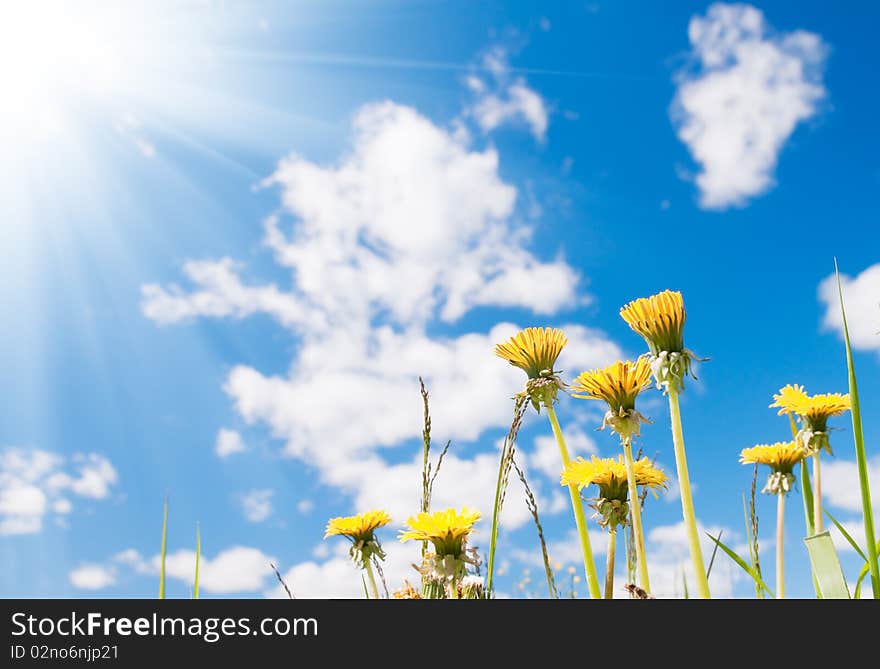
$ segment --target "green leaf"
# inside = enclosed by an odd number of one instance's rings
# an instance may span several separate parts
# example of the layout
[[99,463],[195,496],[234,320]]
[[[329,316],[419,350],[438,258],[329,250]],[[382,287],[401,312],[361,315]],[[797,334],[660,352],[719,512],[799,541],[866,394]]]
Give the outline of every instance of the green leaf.
[[[869,566],[867,560],[863,565],[858,575],[854,590],[853,599],[861,599],[861,584],[863,580],[867,575],[869,570]],[[880,541],[878,541],[877,547],[877,551],[880,552]]]
[[763,588],[771,597],[775,597],[774,593],[766,584],[758,573],[742,558],[735,552],[720,541],[720,538],[713,537],[711,534],[707,533],[707,536],[739,566],[754,580],[756,584]]
[[839,271],[835,260],[835,267],[844,333],[851,404],[851,413],[854,442],[858,468],[867,550],[867,560],[871,577],[874,599],[880,599],[880,568],[874,530],[873,513],[869,485],[867,460],[865,450],[857,383],[851,345],[848,330]]
[[200,530],[197,524],[196,549],[195,564],[194,588],[193,593],[194,599],[199,599],[199,578],[200,556]]
[[808,552],[813,571],[817,579],[823,599],[851,599],[838,556],[829,532],[826,531],[804,539]]
[[164,506],[160,558],[160,575],[159,592],[158,599],[165,599],[165,568],[167,545],[168,504],[168,498],[166,495]]
[[867,563],[868,559],[857,543],[841,524],[837,521],[831,513],[826,508],[825,513],[843,536],[862,559]]

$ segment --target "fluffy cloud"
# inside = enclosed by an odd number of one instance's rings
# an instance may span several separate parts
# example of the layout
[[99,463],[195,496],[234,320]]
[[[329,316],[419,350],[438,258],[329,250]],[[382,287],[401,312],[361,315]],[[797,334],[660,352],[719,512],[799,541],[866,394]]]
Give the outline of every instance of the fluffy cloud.
[[8,448],[0,452],[0,534],[29,534],[39,532],[42,528],[43,520],[47,513],[65,515],[71,512],[73,506],[69,496],[98,500],[108,497],[118,478],[116,470],[106,458],[95,453],[75,455],[68,461],[61,456],[46,451]]
[[[516,189],[499,178],[499,157],[495,149],[473,150],[466,139],[435,124],[408,107],[386,102],[364,106],[354,117],[354,149],[335,165],[318,165],[294,154],[284,159],[264,185],[279,188],[283,208],[264,223],[264,242],[278,264],[292,273],[289,293],[241,280],[238,267],[228,259],[186,265],[193,288],[144,286],[143,312],[163,325],[195,316],[238,318],[256,312],[268,314],[297,337],[297,351],[285,374],[269,374],[244,364],[233,367],[223,385],[240,417],[248,424],[263,426],[284,443],[284,452],[311,465],[323,483],[349,494],[356,508],[386,507],[398,523],[408,516],[420,493],[420,461],[398,456],[390,463],[385,453],[421,437],[422,409],[417,377],[423,376],[430,391],[435,440],[473,443],[490,430],[506,431],[512,416],[511,395],[523,387],[523,373],[492,355],[493,346],[515,333],[519,325],[503,322],[488,330],[447,335],[429,334],[432,325],[454,322],[475,307],[521,307],[546,317],[589,298],[577,294],[578,275],[562,258],[540,259],[529,250],[531,230],[516,217]],[[486,512],[491,507],[499,454],[493,450],[462,455],[454,446],[444,462],[434,497],[435,506],[470,504]],[[620,348],[603,333],[580,325],[563,325],[570,340],[559,362],[567,370],[595,367],[621,356]],[[508,504],[504,521],[512,528],[529,521],[524,504]],[[340,565],[325,561],[300,566],[314,574],[336,573]],[[564,498],[554,489],[541,508],[559,509]]]
[[300,322],[306,313],[296,298],[272,285],[253,287],[243,285],[236,273],[236,265],[230,258],[224,258],[217,261],[189,261],[184,264],[183,272],[197,289],[188,293],[175,284],[166,289],[156,284],[145,285],[142,289],[144,314],[159,324],[168,324],[196,316],[229,317],[241,318],[257,313],[268,313],[286,325]]
[[[554,437],[550,433],[536,437],[533,449],[528,457],[529,464],[552,480],[558,482],[562,467],[560,457],[559,448]],[[595,442],[578,427],[575,426],[564,431],[565,442],[569,449],[569,454],[573,457],[580,455],[598,454]]]
[[[829,506],[848,511],[861,512],[862,505],[857,463],[853,461],[835,459],[823,460],[821,475],[823,497]],[[871,484],[872,501],[875,505],[880,504],[880,458],[875,458],[868,462],[868,477]],[[875,512],[880,511],[878,507]]]
[[[199,569],[199,589],[207,593],[218,594],[252,593],[262,591],[273,574],[270,564],[277,560],[256,548],[243,546],[234,546],[220,551],[213,559],[203,552],[200,556]],[[166,577],[181,581],[190,586],[194,584],[195,561],[195,551],[183,549],[166,555]],[[135,549],[126,549],[113,557],[110,563],[124,565],[133,573],[143,575],[155,575],[159,573],[161,557],[157,554],[150,558],[145,558]],[[105,565],[104,569],[113,568]]]
[[[683,577],[687,580],[691,593],[695,590],[695,580],[689,550],[686,528],[683,521],[672,525],[655,527],[649,531],[646,537],[650,579],[653,593],[659,597],[683,597]],[[736,583],[746,578],[741,569],[719,552],[715,559],[709,581],[712,596],[716,598],[728,598],[733,596],[733,590]],[[707,536],[707,532],[717,537],[723,530],[723,541],[728,545],[736,545],[730,542],[738,536],[728,528],[713,526],[705,526],[698,521],[698,528],[704,560],[708,563],[715,545]]]
[[[316,598],[364,598],[364,586],[362,580],[362,573],[348,556],[348,542],[338,541],[322,561],[310,560],[297,564],[285,571],[282,577],[297,599]],[[405,579],[414,584],[418,583],[419,576],[411,564],[419,561],[419,551],[416,543],[402,544],[394,542],[386,542],[385,548],[387,555],[382,564],[382,569],[389,592],[401,587]],[[278,582],[264,593],[268,598],[286,598],[287,594]],[[380,593],[384,587],[379,584]]]
[[544,141],[549,121],[549,111],[546,103],[540,94],[528,86],[523,77],[512,77],[507,62],[507,53],[502,47],[495,47],[484,56],[482,65],[491,75],[488,80],[470,74],[465,83],[477,99],[468,112],[484,132],[489,132],[506,123],[525,123],[537,141]]
[[259,523],[264,521],[269,518],[273,511],[272,498],[274,491],[270,489],[258,489],[247,492],[240,496],[240,501],[242,506],[242,510],[247,520],[253,523]]
[[678,74],[678,88],[671,114],[679,136],[702,169],[696,178],[703,207],[716,209],[745,204],[749,199],[766,191],[773,185],[775,167],[782,147],[799,123],[815,115],[818,103],[827,95],[822,83],[822,68],[827,50],[819,35],[800,30],[778,35],[767,24],[761,11],[748,4],[717,4],[711,5],[706,15],[693,17],[687,30],[695,66]]
[[142,307],[145,315],[160,323],[172,323],[192,316],[239,317],[258,312],[270,314],[286,326],[314,331],[356,326],[385,313],[400,325],[423,325],[439,309],[442,320],[453,322],[471,308],[492,303],[523,307],[547,314],[574,303],[578,276],[564,260],[540,261],[525,249],[531,229],[511,222],[517,191],[498,177],[498,154],[492,149],[473,151],[411,108],[387,102],[364,106],[354,118],[355,150],[337,166],[323,167],[291,154],[265,184],[280,186],[284,208],[298,220],[290,236],[277,216],[266,221],[266,241],[279,263],[295,272],[295,293],[279,292],[275,286],[245,287],[229,259],[187,263],[184,270],[196,287],[187,293],[178,287],[144,286]]
[[[682,578],[686,576],[691,592],[696,589],[684,522],[675,524],[655,527],[649,530],[646,539],[646,544],[652,593],[659,598],[669,597],[678,598],[683,596]],[[554,568],[574,566],[576,575],[583,579],[582,554],[578,537],[575,530],[571,530],[562,538],[548,538],[548,551]],[[710,587],[713,597],[732,597],[735,584],[744,578],[741,570],[720,554],[714,562],[710,578]],[[708,562],[715,544],[706,537],[706,530],[716,537],[723,529],[724,541],[729,545],[729,538],[735,535],[728,529],[704,526],[698,522],[704,559]],[[623,569],[625,557],[622,537],[618,536],[618,543],[615,597],[624,598],[630,597],[623,587],[628,581]],[[544,569],[540,553],[536,550],[518,550],[511,553],[515,559],[528,566]],[[608,535],[604,532],[591,531],[590,538],[595,557],[606,555],[608,544]],[[557,576],[557,586],[562,590],[569,588],[567,579]],[[586,591],[583,582],[577,588],[583,595]],[[537,596],[546,596],[544,589]]]
[[245,451],[246,446],[241,436],[238,432],[224,428],[221,428],[218,432],[216,439],[215,452],[220,458],[226,458],[233,454]]
[[69,581],[75,588],[86,590],[100,590],[111,586],[116,583],[116,577],[114,569],[98,564],[83,564],[72,570],[68,575]]
[[[867,268],[855,277],[840,276],[847,316],[847,324],[852,345],[855,349],[868,350],[880,350],[880,262]],[[835,274],[831,274],[822,281],[818,288],[818,298],[825,308],[823,323],[824,328],[835,330],[843,337],[843,323]]]

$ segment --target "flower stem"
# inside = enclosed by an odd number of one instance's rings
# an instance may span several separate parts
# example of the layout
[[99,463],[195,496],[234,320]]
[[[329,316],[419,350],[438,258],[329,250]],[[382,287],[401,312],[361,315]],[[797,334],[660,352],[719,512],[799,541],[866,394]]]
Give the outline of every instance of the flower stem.
[[[589,538],[588,531],[581,498],[576,485],[569,485],[569,491],[583,555],[585,574],[591,598],[596,599],[602,599]],[[552,401],[547,401],[545,405],[548,417],[562,457],[563,465],[567,466],[570,460],[567,449],[559,423],[552,405]]]
[[699,541],[686,458],[678,394],[678,390],[670,384],[668,392],[674,450],[679,483],[683,514],[699,598],[710,599],[709,585]]
[[640,585],[646,592],[650,593],[649,577],[641,515],[641,505],[636,482],[631,443],[631,439],[622,439],[627,477],[630,510],[634,533],[636,555],[639,574]]
[[493,510],[492,524],[490,532],[490,545],[488,555],[487,578],[487,597],[491,598],[493,590],[494,562],[498,535],[503,476],[506,451],[503,451],[499,460],[499,468],[496,486]]
[[604,595],[605,599],[613,599],[613,589],[615,562],[616,544],[616,528],[612,528],[609,533],[609,540],[606,559],[606,567]]
[[814,532],[819,535],[823,530],[823,516],[822,503],[821,480],[820,450],[817,450],[814,455],[813,468],[813,475],[814,479],[813,490],[813,512]]
[[364,568],[367,575],[371,598],[375,599],[379,599],[379,596],[371,562],[369,558],[364,561]]
[[784,571],[784,524],[785,502],[785,493],[780,492],[777,496],[777,522],[776,545],[776,591],[778,599],[785,599]]

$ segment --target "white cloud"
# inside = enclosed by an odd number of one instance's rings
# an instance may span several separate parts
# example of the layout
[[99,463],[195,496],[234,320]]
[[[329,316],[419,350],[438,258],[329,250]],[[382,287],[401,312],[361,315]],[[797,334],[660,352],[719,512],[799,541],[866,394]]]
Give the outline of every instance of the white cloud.
[[[853,540],[855,541],[863,552],[866,546],[865,535],[865,527],[862,518],[848,520],[839,518],[838,520]],[[849,542],[837,528],[833,523],[827,523],[825,529],[829,530],[836,548],[839,553],[848,552],[855,553],[855,550]]]
[[71,478],[66,487],[77,495],[93,499],[104,499],[109,495],[112,487],[118,480],[118,474],[107,458],[93,453],[86,455],[74,455],[74,461],[77,465],[78,475]]
[[[880,350],[880,262],[867,268],[854,278],[841,274],[841,284],[847,316],[847,322],[851,343],[854,348],[862,350]],[[843,337],[843,323],[835,274],[831,274],[820,283],[818,289],[819,301],[824,304],[825,312],[823,319],[823,327],[837,331]]]
[[226,458],[233,454],[245,451],[246,446],[240,434],[233,430],[222,428],[218,431],[216,439],[215,451],[219,458]]
[[304,515],[311,513],[315,506],[314,501],[310,499],[303,499],[298,502],[296,506],[298,512]]
[[227,317],[241,318],[258,313],[267,313],[285,324],[292,324],[303,320],[305,312],[296,298],[272,285],[253,287],[243,285],[236,273],[236,265],[230,258],[223,258],[217,261],[187,261],[182,270],[197,288],[194,292],[186,292],[178,286],[172,285],[167,289],[155,284],[148,284],[142,287],[142,310],[145,315],[160,324],[167,324],[198,316]]
[[[536,468],[555,483],[559,482],[562,469],[561,458],[558,445],[552,434],[544,434],[535,438],[534,447],[528,457],[528,461],[531,467]],[[581,456],[598,453],[595,442],[576,425],[564,431],[564,437],[571,457]]]
[[[822,459],[821,476],[823,498],[829,506],[848,511],[862,511],[862,505],[857,463],[853,461],[836,459]],[[880,456],[868,461],[868,478],[871,485],[872,504],[876,507],[880,502]],[[876,508],[875,513],[880,509]]]
[[[254,547],[235,546],[223,550],[213,559],[202,553],[200,559],[200,588],[207,593],[228,594],[261,591],[268,578],[274,576],[269,563],[277,560]],[[170,577],[192,584],[194,580],[195,552],[190,550],[180,550],[166,556],[166,574]],[[159,557],[157,554],[151,561],[154,570],[158,570]]]
[[269,518],[273,511],[272,498],[274,491],[270,489],[256,489],[243,494],[240,498],[243,512],[247,520],[253,523],[259,523],[264,521]]
[[[234,546],[221,551],[215,558],[211,558],[203,552],[200,556],[199,569],[199,577],[200,589],[207,593],[228,594],[260,591],[273,573],[269,564],[277,560],[254,547]],[[166,555],[166,577],[182,581],[190,585],[194,584],[195,562],[195,551],[183,549]],[[134,573],[154,575],[159,573],[161,559],[158,554],[146,560],[136,549],[128,549],[116,554],[112,560],[127,565]]]
[[100,564],[83,564],[72,570],[68,575],[70,583],[75,587],[79,589],[90,590],[100,590],[111,586],[116,583],[116,575],[112,569]]
[[[297,599],[318,598],[346,598],[363,599],[365,596],[361,570],[354,564],[348,555],[348,543],[339,539],[329,551],[319,551],[326,558],[321,561],[310,560],[294,565],[281,575]],[[417,543],[400,544],[392,540],[383,543],[387,556],[382,566],[388,588],[390,592],[402,586],[405,578],[416,585],[419,577],[411,564],[419,561],[419,552]],[[286,598],[287,594],[277,581],[265,594],[268,598]],[[377,583],[381,593],[383,589],[382,583]],[[323,543],[318,547],[326,547],[327,543]],[[378,573],[375,578],[380,581]]]
[[[673,525],[655,527],[649,530],[646,537],[650,579],[653,593],[658,597],[683,597],[682,577],[686,577],[690,593],[695,592],[696,586],[689,550],[685,525],[683,521]],[[734,585],[745,577],[741,569],[719,551],[714,563],[709,582],[713,598],[732,598]],[[706,535],[707,531],[717,537],[723,530],[722,541],[729,546],[737,536],[727,528],[715,526],[705,526],[698,521],[698,528],[704,560],[707,566],[715,544]]]
[[322,167],[291,154],[266,183],[281,186],[283,206],[299,220],[291,237],[285,234],[278,216],[266,221],[266,242],[281,265],[295,272],[295,293],[279,292],[275,286],[244,287],[230,259],[187,263],[184,270],[197,288],[191,292],[152,285],[143,287],[143,312],[159,323],[172,323],[195,315],[240,317],[257,312],[270,314],[285,325],[311,331],[360,325],[366,320],[385,313],[400,325],[421,325],[439,309],[442,320],[453,322],[474,306],[493,304],[524,307],[546,315],[575,302],[576,273],[564,260],[540,261],[525,249],[532,229],[511,222],[517,191],[498,177],[498,155],[493,149],[470,151],[450,134],[410,108],[388,102],[364,106],[354,118],[355,150],[336,167]]
[[491,75],[490,82],[470,74],[464,82],[476,97],[476,101],[467,113],[473,118],[484,132],[489,132],[505,124],[512,123],[525,123],[537,141],[544,141],[549,122],[549,111],[546,103],[540,94],[528,86],[524,78],[511,76],[505,49],[496,46],[483,57],[482,65]]
[[[364,589],[359,571],[349,558],[336,557],[321,563],[310,561],[303,562],[290,569],[282,576],[296,598],[364,598]],[[280,583],[266,594],[271,598],[286,598],[287,596]]]
[[[454,442],[435,490],[435,506],[470,504],[489,514],[497,471],[497,451],[461,456],[454,444],[478,440],[489,430],[507,430],[512,416],[512,395],[523,387],[524,374],[493,355],[493,346],[515,333],[519,326],[503,322],[485,332],[467,332],[451,336],[428,336],[428,325],[455,321],[476,306],[521,307],[546,316],[583,301],[576,291],[578,276],[561,257],[547,263],[528,250],[531,230],[515,218],[516,189],[500,180],[496,150],[472,151],[465,140],[429,121],[410,108],[387,102],[364,106],[354,117],[354,149],[335,166],[318,165],[292,154],[266,183],[280,187],[283,211],[265,221],[265,242],[279,265],[292,271],[291,293],[272,293],[285,308],[271,307],[253,296],[264,288],[251,285],[245,298],[233,262],[220,260],[222,279],[207,281],[187,268],[195,291],[145,287],[143,313],[163,324],[196,315],[237,317],[256,312],[267,313],[297,334],[297,351],[285,375],[270,375],[243,364],[232,368],[223,386],[244,422],[266,427],[285,444],[284,452],[313,466],[322,482],[349,494],[356,508],[386,507],[398,523],[414,510],[420,493],[420,464],[415,457],[389,464],[382,451],[421,436],[422,409],[417,380],[421,374],[430,390],[435,440]],[[562,324],[570,340],[558,363],[567,371],[606,364],[621,355],[620,348],[603,333],[580,325]],[[508,504],[506,520],[512,528],[529,520],[524,504]],[[557,509],[560,496],[551,494],[546,506]],[[284,216],[292,215],[296,222],[289,227]]]
[[73,507],[69,495],[95,500],[107,498],[118,479],[117,471],[106,458],[95,453],[74,455],[69,464],[61,456],[44,451],[7,448],[0,452],[0,535],[37,533],[41,531],[45,515],[50,512],[59,515],[69,514]]
[[[206,593],[219,594],[251,593],[260,592],[266,587],[269,578],[274,576],[270,564],[278,560],[254,547],[233,546],[220,551],[213,559],[203,551],[200,556],[199,569],[200,590]],[[148,558],[132,547],[116,553],[106,564],[88,565],[91,574],[96,574],[100,571],[111,574],[116,580],[120,564],[134,574],[154,576],[159,575],[161,558],[158,554]],[[194,583],[195,565],[195,550],[182,549],[166,555],[166,577],[184,582],[191,587]]]
[[672,116],[679,136],[702,169],[696,178],[702,207],[713,209],[744,205],[749,199],[766,191],[773,186],[775,168],[781,149],[799,123],[815,115],[819,101],[826,95],[821,72],[827,49],[818,35],[801,30],[776,35],[765,21],[763,13],[750,5],[717,3],[710,6],[705,16],[693,16],[687,29],[696,68],[679,73]]

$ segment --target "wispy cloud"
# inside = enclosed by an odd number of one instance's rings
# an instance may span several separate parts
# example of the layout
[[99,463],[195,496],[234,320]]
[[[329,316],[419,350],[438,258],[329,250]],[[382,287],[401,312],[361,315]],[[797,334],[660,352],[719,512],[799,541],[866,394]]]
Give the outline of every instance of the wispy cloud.
[[257,489],[246,492],[240,496],[240,500],[243,514],[248,521],[254,523],[259,523],[263,522],[269,518],[273,511],[272,498],[275,492],[270,489]]
[[467,110],[466,115],[472,117],[484,132],[489,132],[507,123],[522,123],[526,125],[536,140],[544,142],[549,122],[549,108],[543,97],[534,89],[528,85],[524,77],[513,75],[508,62],[508,53],[502,46],[495,46],[482,57],[481,70],[489,74],[486,78],[472,73],[464,80],[476,99],[473,105]]
[[99,500],[107,498],[118,481],[118,474],[108,459],[96,453],[78,454],[69,459],[53,453],[37,449],[6,448],[0,451],[0,534],[31,534],[41,532],[46,514],[59,517],[69,514],[73,508],[71,497]]

